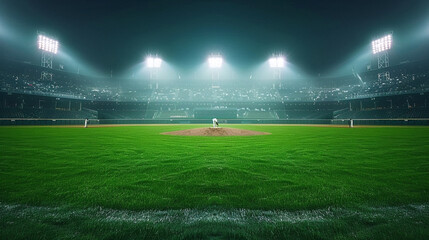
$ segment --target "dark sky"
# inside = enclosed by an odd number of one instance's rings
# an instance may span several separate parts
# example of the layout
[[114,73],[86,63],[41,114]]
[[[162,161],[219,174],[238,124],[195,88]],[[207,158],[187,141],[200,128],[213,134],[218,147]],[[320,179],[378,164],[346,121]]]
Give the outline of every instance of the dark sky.
[[[272,52],[283,52],[291,62],[310,73],[316,74],[327,70],[348,59],[357,50],[365,46],[378,34],[392,30],[399,34],[428,20],[429,0],[412,0],[334,1],[313,0],[309,1],[181,1],[169,1],[159,0],[155,1],[61,0],[0,0],[0,22],[25,36],[33,36],[37,30],[42,30],[58,37],[62,45],[95,68],[103,72],[124,70],[141,61],[147,53],[158,52],[171,64],[184,69],[200,64],[211,51],[220,51],[228,62],[235,66],[243,68],[258,64],[267,59]],[[12,50],[6,54],[15,54]]]

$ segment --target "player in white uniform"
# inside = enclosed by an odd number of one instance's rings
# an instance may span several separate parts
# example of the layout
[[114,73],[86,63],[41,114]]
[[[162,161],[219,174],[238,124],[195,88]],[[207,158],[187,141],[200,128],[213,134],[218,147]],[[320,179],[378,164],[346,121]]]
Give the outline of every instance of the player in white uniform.
[[215,128],[219,126],[218,124],[218,120],[215,118],[212,119],[213,123],[213,128]]
[[85,121],[84,125],[85,123],[84,127],[87,128],[88,123],[88,119],[85,119]]

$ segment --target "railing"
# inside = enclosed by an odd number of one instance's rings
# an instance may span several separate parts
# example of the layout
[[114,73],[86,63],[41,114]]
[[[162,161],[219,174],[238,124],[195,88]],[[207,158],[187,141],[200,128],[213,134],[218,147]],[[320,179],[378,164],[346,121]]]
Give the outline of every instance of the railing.
[[[429,118],[400,118],[398,119],[353,119],[353,124],[356,126],[366,126],[370,125],[379,126],[429,126]],[[344,125],[349,124],[350,119],[333,119],[331,124],[338,125]]]
[[342,108],[344,109],[337,110],[333,112],[333,115],[335,119],[335,116],[339,116],[338,115],[351,110],[349,109],[351,108]]
[[[18,118],[0,118],[0,125],[7,126],[15,125],[19,126],[26,125],[44,125],[48,126],[53,125],[82,125],[83,127],[85,120],[83,119],[46,119]],[[89,120],[90,124],[99,124],[99,120],[97,119],[91,119]]]
[[[351,119],[221,119],[219,124],[288,124],[311,125],[348,125]],[[121,124],[206,124],[211,125],[211,119],[89,119],[89,125],[101,125],[106,124],[110,125]],[[53,125],[84,125],[84,119],[40,119],[18,118],[0,118],[0,125],[7,126],[38,125],[44,125],[48,126]],[[429,126],[429,118],[420,119],[353,119],[355,126],[375,125],[378,126]]]

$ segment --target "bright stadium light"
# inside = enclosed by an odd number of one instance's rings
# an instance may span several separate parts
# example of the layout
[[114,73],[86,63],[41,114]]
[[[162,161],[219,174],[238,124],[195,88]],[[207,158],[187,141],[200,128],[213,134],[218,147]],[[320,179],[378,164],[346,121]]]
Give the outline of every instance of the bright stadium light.
[[[372,46],[372,51],[373,55],[377,57],[378,69],[388,68],[390,65],[389,51],[392,47],[392,33],[390,33],[380,38],[373,40],[371,44]],[[378,72],[378,81],[382,82],[391,80],[390,79],[390,73],[388,69],[384,70],[386,71],[382,71]]]
[[[48,37],[44,34],[40,32],[38,32],[37,43],[38,49],[41,50],[41,66],[47,69],[53,69],[53,61],[54,57],[58,52],[59,45],[58,41],[50,37]],[[48,70],[47,71],[43,70],[42,72],[41,70],[41,79],[44,80],[51,81],[53,76],[52,72]]]
[[[280,89],[281,87],[282,73],[284,66],[285,68],[286,61],[282,54],[273,54],[271,58],[268,59],[269,66],[272,70],[273,78],[278,84]],[[276,89],[276,84],[274,81],[273,85],[273,89]]]
[[162,63],[162,59],[156,56],[154,57],[149,56],[146,60],[146,64],[148,68],[160,68]]
[[270,68],[284,68],[285,66],[285,61],[284,57],[278,56],[280,57],[273,57],[269,59],[269,62]]
[[375,54],[389,50],[392,46],[392,34],[389,34],[385,36],[376,40],[372,41],[372,50],[373,54]]
[[222,66],[223,60],[221,56],[210,56],[208,59],[209,67],[212,68],[221,68]]
[[151,55],[147,56],[145,63],[146,63],[146,67],[149,69],[150,77],[150,81],[149,86],[151,90],[153,88],[152,84],[155,83],[155,89],[158,89],[159,85],[158,79],[158,75],[162,64],[162,60],[157,54],[154,56]]
[[38,37],[38,47],[40,50],[55,54],[57,54],[59,45],[58,41],[51,38],[44,36],[46,35],[39,34]]

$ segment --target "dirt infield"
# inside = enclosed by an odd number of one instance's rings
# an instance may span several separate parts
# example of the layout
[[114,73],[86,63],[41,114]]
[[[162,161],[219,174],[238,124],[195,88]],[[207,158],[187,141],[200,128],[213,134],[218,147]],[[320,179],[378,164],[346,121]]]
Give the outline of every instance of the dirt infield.
[[242,136],[263,135],[267,135],[272,133],[264,132],[252,131],[248,130],[231,128],[194,128],[196,129],[192,129],[177,131],[161,133],[161,134],[168,135],[190,136]]

